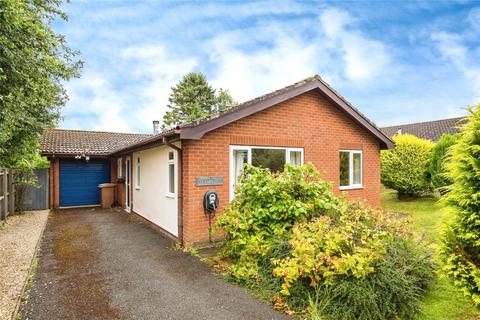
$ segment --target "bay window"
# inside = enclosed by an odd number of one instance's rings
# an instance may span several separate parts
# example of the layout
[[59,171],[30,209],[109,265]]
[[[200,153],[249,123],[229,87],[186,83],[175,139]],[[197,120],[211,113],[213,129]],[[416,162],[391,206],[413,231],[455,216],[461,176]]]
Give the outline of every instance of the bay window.
[[303,164],[303,148],[264,147],[256,146],[230,146],[230,199],[233,199],[234,191],[239,178],[243,171],[244,164],[247,163],[257,167],[267,168],[274,172],[282,172],[286,162],[295,166],[299,166]]
[[362,151],[354,150],[340,150],[340,189],[353,189],[362,187]]

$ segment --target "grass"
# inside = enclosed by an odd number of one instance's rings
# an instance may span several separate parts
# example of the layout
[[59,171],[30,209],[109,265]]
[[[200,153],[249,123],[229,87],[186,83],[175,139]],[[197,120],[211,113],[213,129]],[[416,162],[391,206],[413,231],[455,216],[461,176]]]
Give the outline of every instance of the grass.
[[[408,201],[399,201],[395,191],[384,189],[382,192],[382,206],[386,210],[405,214],[412,223],[412,227],[416,233],[423,236],[431,245],[437,255],[441,242],[441,236],[447,222],[453,218],[453,211],[439,203],[435,198],[424,198]],[[424,300],[421,307],[423,315],[419,318],[425,320],[465,320],[480,319],[480,310],[473,305],[467,298],[452,285],[450,281],[439,272],[436,283]]]

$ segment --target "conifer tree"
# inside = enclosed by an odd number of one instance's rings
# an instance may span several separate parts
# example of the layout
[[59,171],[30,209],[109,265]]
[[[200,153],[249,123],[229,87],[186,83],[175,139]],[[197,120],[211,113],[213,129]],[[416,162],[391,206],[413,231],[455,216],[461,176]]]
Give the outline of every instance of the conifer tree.
[[170,110],[164,114],[162,127],[164,130],[171,127],[196,121],[204,118],[214,113],[223,111],[234,105],[234,101],[227,90],[220,89],[218,93],[211,86],[204,75],[200,73],[191,72],[184,76],[172,89],[169,99],[169,106]]
[[468,122],[462,127],[459,142],[451,147],[451,158],[447,164],[448,176],[454,183],[448,187],[449,191],[445,198],[446,202],[455,209],[455,219],[451,224],[444,240],[442,255],[444,263],[444,269],[458,287],[473,300],[475,304],[480,305],[480,104],[470,110],[471,114],[468,118]]

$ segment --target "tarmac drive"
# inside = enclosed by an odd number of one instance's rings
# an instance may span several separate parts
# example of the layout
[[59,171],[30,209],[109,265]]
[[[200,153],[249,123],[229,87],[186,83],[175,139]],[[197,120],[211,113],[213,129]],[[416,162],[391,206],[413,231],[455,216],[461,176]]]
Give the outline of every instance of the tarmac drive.
[[270,306],[256,299],[243,289],[228,283],[215,275],[210,267],[187,253],[173,249],[173,243],[132,215],[108,210],[73,209],[56,211],[50,215],[42,241],[39,256],[39,262],[28,300],[22,304],[20,311],[23,319],[181,319],[290,319],[289,317],[276,311]]

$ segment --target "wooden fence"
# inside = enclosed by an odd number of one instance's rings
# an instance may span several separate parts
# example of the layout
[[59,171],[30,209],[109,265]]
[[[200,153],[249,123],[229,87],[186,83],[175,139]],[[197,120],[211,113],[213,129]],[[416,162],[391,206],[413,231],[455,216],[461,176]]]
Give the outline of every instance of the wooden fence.
[[15,190],[13,182],[13,177],[14,175],[13,170],[5,169],[0,168],[0,221],[3,221],[9,215],[15,213]]

